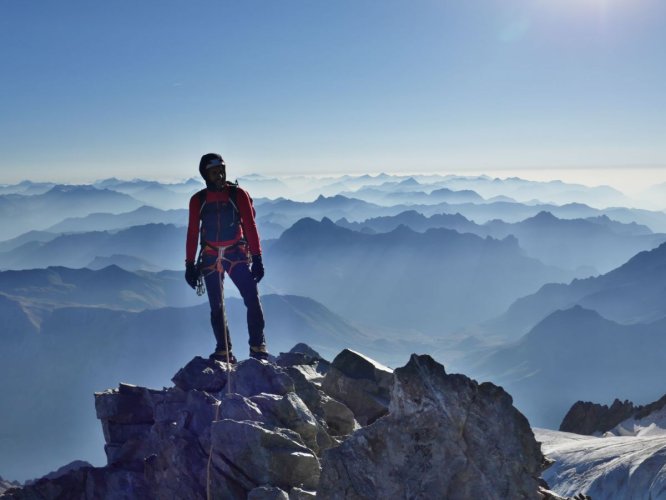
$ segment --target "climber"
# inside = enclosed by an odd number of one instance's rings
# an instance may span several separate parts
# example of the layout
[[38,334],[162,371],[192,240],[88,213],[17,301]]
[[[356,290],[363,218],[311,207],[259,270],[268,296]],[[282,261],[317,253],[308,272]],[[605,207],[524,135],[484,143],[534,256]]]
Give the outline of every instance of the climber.
[[[232,353],[226,314],[224,308],[223,281],[226,272],[240,292],[247,310],[247,320],[250,350],[249,356],[261,360],[269,359],[264,334],[264,318],[257,285],[264,275],[260,241],[255,221],[255,213],[251,197],[236,184],[226,181],[226,164],[219,154],[209,153],[202,156],[198,169],[207,187],[192,196],[189,203],[189,218],[186,245],[186,266],[185,279],[192,288],[196,288],[199,281],[203,276],[211,310],[211,323],[216,341],[216,348],[209,358],[225,362],[236,363],[236,359]],[[195,263],[197,239],[200,243],[199,257]]]

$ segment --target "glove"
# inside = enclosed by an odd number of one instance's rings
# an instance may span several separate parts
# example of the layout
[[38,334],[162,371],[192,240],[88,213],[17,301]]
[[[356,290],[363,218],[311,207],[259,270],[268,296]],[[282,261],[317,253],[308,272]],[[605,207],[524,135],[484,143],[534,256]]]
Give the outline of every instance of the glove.
[[186,264],[185,279],[189,286],[194,289],[196,287],[199,275],[198,270],[194,262],[187,262]]
[[251,272],[255,282],[259,283],[264,276],[265,273],[261,255],[257,254],[252,256],[252,263]]

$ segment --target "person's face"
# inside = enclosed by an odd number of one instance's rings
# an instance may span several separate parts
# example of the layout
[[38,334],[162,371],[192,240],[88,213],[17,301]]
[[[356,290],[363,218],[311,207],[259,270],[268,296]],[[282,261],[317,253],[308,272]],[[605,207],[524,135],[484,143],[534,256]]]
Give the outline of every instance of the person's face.
[[207,170],[207,179],[212,183],[218,186],[222,186],[226,180],[225,170],[220,167],[213,167],[208,169]]

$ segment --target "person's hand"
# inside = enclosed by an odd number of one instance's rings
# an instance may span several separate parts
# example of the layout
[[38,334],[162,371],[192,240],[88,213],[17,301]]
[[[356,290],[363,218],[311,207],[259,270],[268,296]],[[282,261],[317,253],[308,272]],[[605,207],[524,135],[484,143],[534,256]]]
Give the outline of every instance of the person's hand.
[[185,279],[189,286],[194,289],[196,287],[199,275],[199,273],[194,262],[187,262],[186,264]]
[[252,256],[252,263],[251,272],[254,279],[258,284],[264,276],[265,273],[261,255],[257,254]]

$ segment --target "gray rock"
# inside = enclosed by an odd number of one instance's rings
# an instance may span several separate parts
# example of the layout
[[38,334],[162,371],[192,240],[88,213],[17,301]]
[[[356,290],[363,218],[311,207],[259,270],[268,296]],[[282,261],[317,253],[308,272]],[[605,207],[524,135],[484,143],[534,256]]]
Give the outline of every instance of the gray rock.
[[201,357],[195,357],[183,368],[176,373],[172,380],[177,387],[185,391],[194,389],[209,392],[220,392],[226,385],[229,371],[233,374],[236,366],[209,359],[205,359]]
[[283,396],[264,394],[252,397],[251,401],[259,407],[263,415],[272,417],[272,423],[277,426],[293,430],[299,434],[306,446],[317,454],[319,450],[317,439],[319,431],[319,425],[315,417],[301,399],[294,393],[288,393]]
[[345,436],[350,434],[361,427],[356,420],[352,411],[344,404],[324,394],[320,402],[320,406],[322,410],[323,416],[326,423],[332,436]]
[[157,450],[145,460],[145,477],[148,485],[157,499],[177,498],[182,499],[190,499],[205,498],[206,484],[206,471],[205,467],[208,457],[204,449],[200,446],[196,435],[190,431],[181,427],[174,423],[156,423],[153,429],[154,442],[159,443]]
[[267,393],[281,395],[294,391],[294,383],[284,370],[270,363],[266,363],[252,358],[239,362],[232,380],[232,392],[233,392],[249,397],[263,393]]
[[309,369],[311,367],[299,366],[287,367],[287,372],[294,382],[296,393],[315,416],[316,416],[326,424],[326,432],[331,436],[341,436],[348,435],[356,429],[360,427],[355,419],[353,412],[344,404],[332,398],[319,389],[311,380],[312,374]]
[[316,492],[314,491],[305,490],[300,488],[296,487],[291,489],[289,493],[289,500],[311,500],[316,498]]
[[281,489],[276,487],[264,486],[260,486],[250,491],[247,498],[249,500],[289,500],[289,496],[286,492]]
[[543,456],[525,417],[513,407],[511,397],[500,388],[489,383],[479,384],[462,375],[446,375],[444,367],[427,356],[413,356],[405,367],[395,370],[395,384],[392,392],[389,414],[372,425],[357,431],[338,447],[326,451],[323,456],[321,479],[316,496],[326,499],[408,498],[415,499],[446,498],[450,500],[466,500],[472,498],[497,499],[539,498],[537,480],[541,471]]
[[[213,423],[211,434],[213,446],[213,462],[217,468],[237,481],[252,482],[254,486],[267,485],[277,486],[287,491],[296,486],[314,490],[319,480],[320,469],[318,460],[314,453],[305,446],[297,433],[284,429],[276,428],[272,429],[258,422],[240,422],[226,419]],[[229,468],[229,463],[233,464],[233,469]]]
[[258,405],[250,399],[238,394],[225,395],[222,401],[218,420],[229,419],[239,421],[249,421],[266,422],[266,419]]
[[151,396],[151,392],[159,392],[140,387],[124,384],[120,384],[118,390],[109,390],[95,394],[95,407],[98,419],[110,421],[121,424],[151,424],[154,422],[153,413],[153,402]]
[[327,394],[344,403],[351,409],[359,423],[364,426],[373,422],[378,418],[387,413],[393,379],[393,374],[392,370],[352,350],[344,349],[334,360],[322,383],[322,388]]

